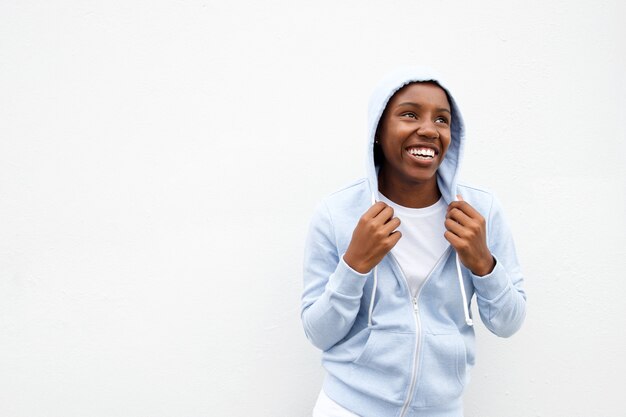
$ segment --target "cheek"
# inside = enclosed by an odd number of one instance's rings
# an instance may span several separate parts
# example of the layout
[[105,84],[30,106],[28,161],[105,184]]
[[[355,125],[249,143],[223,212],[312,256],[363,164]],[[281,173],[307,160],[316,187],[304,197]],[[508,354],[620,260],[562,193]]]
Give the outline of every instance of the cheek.
[[393,155],[393,151],[390,149],[388,143],[386,147],[384,144],[381,148],[383,157],[385,160],[389,160],[389,157]]
[[443,158],[441,159],[445,159],[446,156],[450,146],[451,142],[450,138],[449,137],[443,140],[442,139],[443,153]]
[[448,137],[446,139],[442,141],[443,146],[446,152],[449,148],[451,143],[451,139],[452,138]]

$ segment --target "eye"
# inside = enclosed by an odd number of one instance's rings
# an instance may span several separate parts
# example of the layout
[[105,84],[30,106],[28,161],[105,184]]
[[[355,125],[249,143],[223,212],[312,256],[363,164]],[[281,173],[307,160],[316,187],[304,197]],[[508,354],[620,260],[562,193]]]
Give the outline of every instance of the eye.
[[407,117],[417,119],[417,115],[415,113],[411,112],[406,112],[401,114],[402,117]]
[[448,124],[449,122],[447,118],[442,116],[440,116],[435,119],[436,122],[441,123]]

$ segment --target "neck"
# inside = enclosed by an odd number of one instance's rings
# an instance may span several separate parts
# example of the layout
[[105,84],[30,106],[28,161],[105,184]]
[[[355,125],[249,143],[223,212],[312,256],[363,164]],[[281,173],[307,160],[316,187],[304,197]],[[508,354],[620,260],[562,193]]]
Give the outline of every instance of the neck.
[[410,208],[421,208],[428,207],[436,203],[441,197],[441,193],[437,184],[436,175],[425,182],[404,182],[392,177],[385,175],[385,171],[381,169],[378,176],[378,187],[381,193],[394,202],[402,206]]

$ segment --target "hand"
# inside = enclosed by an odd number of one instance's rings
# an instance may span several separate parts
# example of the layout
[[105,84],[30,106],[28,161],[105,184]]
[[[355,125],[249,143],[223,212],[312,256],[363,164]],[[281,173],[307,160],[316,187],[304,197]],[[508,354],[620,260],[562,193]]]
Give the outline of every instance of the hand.
[[352,239],[344,256],[344,261],[353,269],[360,273],[367,273],[382,260],[382,259],[395,245],[401,237],[401,233],[395,229],[400,225],[400,221],[397,217],[393,217],[393,209],[383,202],[378,202],[373,205],[362,215],[357,224],[352,235]]
[[445,223],[447,231],[443,234],[457,252],[462,263],[466,267],[475,275],[482,276],[489,274],[495,266],[495,260],[487,246],[486,241],[486,223],[484,218],[468,203],[466,203],[459,194],[459,201],[452,202],[448,207]]

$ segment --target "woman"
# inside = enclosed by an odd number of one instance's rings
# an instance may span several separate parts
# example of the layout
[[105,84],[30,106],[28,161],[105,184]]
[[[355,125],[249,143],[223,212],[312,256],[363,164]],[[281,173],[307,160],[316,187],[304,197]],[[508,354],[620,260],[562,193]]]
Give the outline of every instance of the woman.
[[519,329],[525,317],[525,296],[522,277],[511,235],[497,200],[488,191],[457,183],[457,174],[464,144],[464,126],[458,107],[444,84],[431,70],[424,68],[406,68],[394,72],[381,81],[370,102],[367,176],[327,197],[318,207],[312,221],[305,249],[302,318],[306,336],[323,352],[322,361],[327,373],[313,417],[360,416],[364,417],[407,416],[463,416],[461,397],[474,361],[474,333],[469,304],[475,292],[482,322],[497,336],[508,337]]

